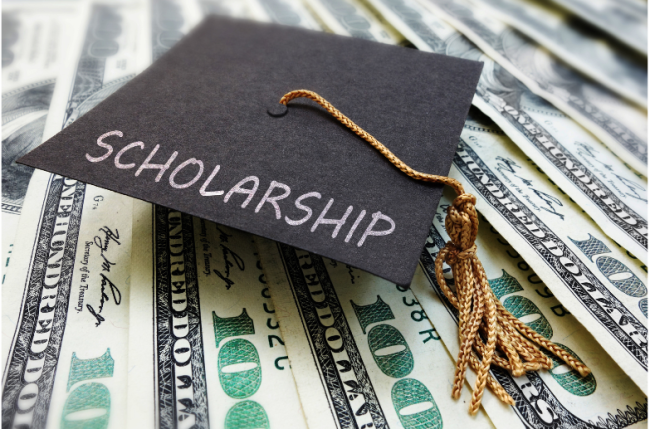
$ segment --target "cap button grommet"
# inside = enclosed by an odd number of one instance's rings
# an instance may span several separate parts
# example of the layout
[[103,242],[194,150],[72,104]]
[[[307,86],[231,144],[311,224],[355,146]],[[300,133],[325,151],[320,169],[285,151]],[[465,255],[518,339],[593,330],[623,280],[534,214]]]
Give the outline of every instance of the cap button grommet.
[[288,111],[288,107],[285,104],[277,103],[268,108],[267,111],[268,114],[273,117],[282,117],[286,115]]

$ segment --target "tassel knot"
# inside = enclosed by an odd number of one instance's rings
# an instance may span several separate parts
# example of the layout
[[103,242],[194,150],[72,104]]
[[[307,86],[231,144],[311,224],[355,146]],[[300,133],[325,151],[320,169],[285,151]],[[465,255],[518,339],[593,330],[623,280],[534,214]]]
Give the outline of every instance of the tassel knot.
[[[542,346],[563,360],[582,375],[588,374],[589,370],[585,365],[514,317],[503,306],[493,293],[484,270],[476,254],[477,247],[475,241],[478,231],[478,218],[475,207],[476,198],[472,195],[463,193],[461,187],[459,195],[448,208],[445,226],[451,239],[440,251],[435,261],[436,277],[441,288],[452,305],[458,309],[460,348],[451,396],[459,399],[467,368],[471,366],[476,372],[477,376],[470,404],[470,413],[475,414],[478,410],[486,384],[503,402],[514,405],[514,400],[489,373],[491,364],[511,371],[516,378],[528,371],[552,368],[552,361],[536,345]],[[452,268],[454,291],[450,288],[443,274],[443,266],[445,262]]]
[[[500,400],[514,406],[514,400],[489,373],[490,365],[495,365],[511,371],[514,376],[521,376],[527,371],[552,368],[552,361],[537,346],[541,346],[558,357],[583,376],[589,375],[589,369],[580,361],[565,350],[552,343],[510,314],[493,294],[483,268],[476,254],[476,240],[479,222],[475,207],[476,197],[465,192],[461,183],[452,178],[424,173],[414,170],[398,158],[385,146],[343,114],[318,94],[308,90],[295,90],[284,95],[280,101],[284,106],[294,98],[305,97],[315,101],[334,117],[377,150],[403,173],[417,180],[447,185],[453,188],[458,196],[448,208],[444,226],[451,239],[439,253],[435,261],[436,278],[447,299],[458,309],[460,348],[452,393],[453,398],[459,399],[468,364],[476,371],[477,377],[470,404],[470,413],[474,414],[478,411],[486,384]],[[443,274],[443,266],[445,262],[452,268],[454,291],[450,288]]]

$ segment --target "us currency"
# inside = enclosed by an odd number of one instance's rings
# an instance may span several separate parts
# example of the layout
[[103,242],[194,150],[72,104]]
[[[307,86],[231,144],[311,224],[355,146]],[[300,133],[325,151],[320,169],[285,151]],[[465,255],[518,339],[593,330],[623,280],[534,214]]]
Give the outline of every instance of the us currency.
[[542,99],[532,93],[513,76],[485,55],[464,37],[439,18],[430,13],[413,0],[371,0],[372,5],[401,33],[422,50],[482,61],[485,65],[472,103],[494,120],[523,151],[530,158],[599,225],[605,233],[636,256],[644,260],[647,256],[647,184],[642,178],[638,177],[591,135]]
[[596,1],[578,0],[551,0],[556,4],[572,12],[621,41],[642,53],[647,54],[647,2],[640,0],[600,0]]
[[306,428],[302,410],[266,280],[250,235],[172,210],[142,202],[134,202],[133,259],[133,280],[130,342],[129,425],[135,428],[151,427],[180,428],[262,428],[277,427]]
[[[256,427],[279,426],[284,423],[297,428],[305,427],[300,405],[269,297],[250,239],[243,234],[136,200],[133,215],[134,224],[133,281],[136,286],[131,293],[129,356],[130,377],[128,419],[132,427],[238,427],[246,421]],[[236,8],[228,8],[228,2],[193,3],[182,1],[152,0],[148,6],[145,46],[149,54],[144,57],[142,67],[164,54],[170,47],[197,24],[202,12],[199,6],[228,15]],[[289,407],[291,414],[278,405],[280,401],[274,393],[275,389],[283,391],[282,404]]]
[[548,49],[566,63],[615,92],[647,108],[647,59],[618,41],[607,37],[567,11],[540,0],[475,0],[489,8],[496,17],[512,26]]
[[[594,339],[590,330],[579,323],[575,316],[568,311],[526,261],[483,217],[480,221],[477,240],[478,254],[496,296],[510,312],[541,335],[557,344],[586,364],[592,373],[584,377],[553,357],[553,367],[550,371],[529,372],[518,378],[499,368],[494,368],[491,373],[517,403],[513,406],[504,406],[491,394],[486,394],[482,405],[497,427],[512,428],[606,428],[647,427],[647,397]],[[459,349],[458,330],[458,312],[446,299],[436,280],[434,262],[439,251],[449,239],[443,226],[446,210],[453,198],[453,192],[445,192],[437,211],[420,261],[420,265],[411,286],[420,303],[435,325],[440,336],[454,357],[458,356]],[[447,268],[448,283],[453,289],[453,281]],[[470,371],[471,386],[476,376]]]
[[310,7],[316,17],[323,22],[323,26],[335,34],[346,35],[361,38],[368,40],[392,44],[397,44],[403,42],[403,37],[386,23],[382,21],[382,17],[375,14],[362,4],[349,2],[345,0],[306,0],[306,4]]
[[485,117],[481,118],[473,113],[466,123],[457,152],[452,164],[451,176],[461,181],[467,191],[478,197],[477,208],[524,259],[562,304],[563,308],[580,321],[623,370],[639,387],[643,392],[647,392],[647,267],[606,236],[596,224],[583,214],[581,209],[557,188],[552,181]]
[[[119,428],[125,424],[128,344],[129,291],[131,252],[131,199],[63,177],[36,170],[29,185],[17,234],[21,238],[3,288],[3,380],[2,419],[4,427],[67,427],[71,425]],[[80,23],[78,34],[70,39],[78,43],[69,47],[70,56],[58,76],[44,131],[44,140],[68,125],[132,77],[135,70],[137,32],[141,9],[137,2],[86,2],[75,21]]]
[[[421,428],[463,427],[482,428],[494,427],[482,409],[474,418],[464,410],[460,412],[457,404],[450,396],[450,389],[453,382],[454,366],[436,331],[409,289],[397,286],[344,264],[278,243],[256,238],[275,310],[286,345],[304,412],[310,429],[333,428],[386,428],[390,427]],[[469,396],[469,389],[465,386],[464,395]]]
[[246,13],[246,18],[264,22],[271,22],[284,25],[300,27],[313,30],[320,30],[323,28],[316,20],[303,3],[299,1],[283,0],[245,0],[247,8]]
[[4,279],[14,244],[15,234],[28,185],[33,172],[32,168],[16,164],[15,160],[41,143],[43,131],[57,75],[68,45],[77,7],[75,3],[62,1],[49,3],[29,2],[2,4],[2,11],[2,223],[4,230],[2,237],[2,273]]
[[542,97],[582,125],[604,143],[622,159],[638,171],[645,174],[647,170],[647,118],[646,111],[628,102],[604,87],[578,73],[558,60],[546,50],[522,34],[490,16],[490,12],[481,6],[474,5],[465,0],[423,0],[422,4],[429,8],[433,13],[438,14],[458,29],[488,55],[522,82],[534,93]]
[[184,1],[180,0],[145,0],[145,17],[141,23],[142,27],[140,45],[142,46],[141,53],[138,57],[138,72],[142,71],[163,55],[197,24],[201,20],[203,13],[197,0]]
[[244,2],[237,0],[199,0],[199,4],[204,15],[213,14],[235,17],[245,17],[248,13],[246,2]]

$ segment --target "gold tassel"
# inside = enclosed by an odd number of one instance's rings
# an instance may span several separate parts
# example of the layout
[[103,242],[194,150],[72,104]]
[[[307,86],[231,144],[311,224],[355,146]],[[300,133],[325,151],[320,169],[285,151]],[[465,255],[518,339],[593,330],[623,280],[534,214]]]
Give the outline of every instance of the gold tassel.
[[[518,320],[507,311],[492,292],[483,267],[476,255],[475,241],[478,231],[478,217],[475,207],[476,197],[465,192],[459,181],[448,177],[427,174],[415,171],[394,155],[391,151],[315,92],[304,90],[295,90],[284,95],[279,103],[285,106],[293,99],[303,97],[315,101],[343,124],[369,143],[405,174],[417,180],[447,185],[452,187],[458,195],[448,209],[445,221],[445,227],[451,239],[439,253],[435,261],[435,268],[437,280],[448,300],[458,309],[460,349],[457,360],[452,398],[459,399],[468,364],[477,374],[469,410],[472,415],[478,412],[486,384],[500,400],[514,406],[514,400],[489,373],[490,366],[494,365],[510,371],[516,378],[528,371],[552,368],[552,360],[540,350],[538,345],[551,352],[584,377],[591,372],[583,363]],[[451,267],[455,283],[455,293],[449,288],[443,275],[443,266],[445,262]],[[502,355],[495,355],[495,350],[500,350]]]

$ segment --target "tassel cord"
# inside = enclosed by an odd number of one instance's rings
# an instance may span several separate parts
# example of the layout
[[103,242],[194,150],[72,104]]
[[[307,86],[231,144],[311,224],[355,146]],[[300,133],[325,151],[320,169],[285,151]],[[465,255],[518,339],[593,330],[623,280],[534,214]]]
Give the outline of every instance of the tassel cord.
[[[468,365],[477,373],[469,409],[471,414],[477,414],[486,385],[501,401],[514,406],[514,400],[490,374],[490,366],[494,365],[512,371],[514,376],[522,376],[526,371],[552,368],[552,360],[538,348],[542,347],[563,361],[582,376],[589,375],[590,369],[567,351],[548,340],[510,314],[493,293],[483,267],[476,255],[476,239],[478,232],[478,216],[475,208],[476,197],[465,192],[461,183],[453,178],[423,173],[414,170],[398,158],[385,146],[351,120],[318,94],[308,90],[295,90],[284,95],[279,103],[284,105],[296,98],[304,97],[316,102],[334,117],[377,150],[402,172],[417,180],[447,185],[453,188],[457,196],[448,208],[445,223],[446,231],[451,239],[439,252],[434,263],[437,282],[448,300],[458,310],[460,346],[452,390],[452,397],[456,399],[460,397]],[[451,267],[454,280],[455,292],[450,288],[443,274],[444,262]]]

